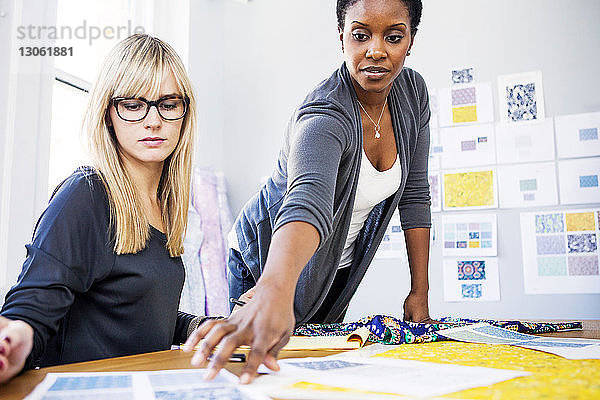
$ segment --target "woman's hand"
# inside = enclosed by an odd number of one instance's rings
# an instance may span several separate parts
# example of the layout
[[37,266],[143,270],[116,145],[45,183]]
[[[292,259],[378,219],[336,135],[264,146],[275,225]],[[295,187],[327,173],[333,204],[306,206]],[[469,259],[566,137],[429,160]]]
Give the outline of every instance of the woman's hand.
[[[257,287],[253,287],[247,291],[240,296],[238,300],[242,301],[245,303],[249,303],[252,298],[253,298],[256,288]],[[232,313],[237,311],[242,308],[241,307],[241,306],[236,304],[232,310]]]
[[240,378],[241,383],[250,383],[256,375],[257,370],[261,363],[273,370],[279,370],[276,358],[279,351],[288,341],[293,331],[295,320],[293,310],[293,295],[269,285],[264,285],[255,289],[252,294],[251,299],[247,304],[231,314],[228,319],[219,321],[206,321],[191,334],[184,346],[184,351],[190,352],[203,339],[199,349],[192,359],[192,364],[197,366],[203,364],[216,346],[220,345],[211,358],[206,376],[208,380],[213,379],[225,365],[236,348],[241,345],[247,345],[251,347],[247,363]]
[[31,351],[33,342],[33,328],[28,324],[19,320],[11,320],[4,317],[0,316],[0,383],[6,382],[22,370],[26,360]]
[[431,319],[429,315],[428,304],[428,297],[427,293],[415,293],[411,292],[405,300],[404,305],[404,320],[407,321],[419,323],[439,323],[441,322]]

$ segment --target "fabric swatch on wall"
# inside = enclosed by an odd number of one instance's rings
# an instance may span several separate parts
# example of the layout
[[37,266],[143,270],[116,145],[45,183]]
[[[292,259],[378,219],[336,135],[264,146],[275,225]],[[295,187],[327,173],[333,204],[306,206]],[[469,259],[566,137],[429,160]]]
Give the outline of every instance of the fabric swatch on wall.
[[538,276],[563,276],[567,275],[567,263],[565,257],[538,257],[537,261],[538,265]]
[[452,117],[453,123],[477,122],[477,116],[476,105],[471,105],[473,106],[455,107],[452,108]]
[[568,256],[568,263],[569,275],[574,276],[595,276],[599,275],[598,256]]
[[590,234],[571,234],[567,235],[569,253],[585,253],[596,252],[597,248],[596,233],[592,233]]
[[452,105],[454,106],[472,104],[476,103],[476,96],[475,87],[467,87],[469,88],[452,89],[451,93],[452,99]]
[[579,140],[581,141],[598,140],[598,128],[586,128],[582,129],[579,129]]
[[478,261],[457,261],[458,273],[458,280],[481,280],[485,279],[485,261],[480,260]]
[[523,179],[519,181],[520,190],[523,191],[533,191],[537,190],[537,180],[535,179]]
[[472,207],[491,206],[495,206],[494,180],[493,171],[489,170],[480,171],[455,173],[448,173],[444,174],[444,202],[445,208]]
[[476,150],[476,143],[474,140],[471,140],[467,141],[462,141],[461,144],[461,151],[469,151]]
[[545,236],[536,236],[537,255],[562,254],[566,253],[564,235],[547,235]]
[[514,121],[526,121],[539,119],[538,118],[535,83],[531,82],[532,83],[520,84],[506,87],[506,98],[508,109],[508,119]]
[[594,212],[586,212],[584,213],[566,213],[567,231],[591,231],[595,230],[594,217]]
[[470,67],[471,68],[453,69],[451,73],[452,75],[452,84],[463,84],[472,83],[474,80],[474,68]]
[[582,175],[584,176],[579,176],[579,185],[581,188],[585,188],[598,187],[599,185],[599,180],[598,175]]
[[482,297],[482,285],[480,284],[463,284],[461,285],[462,291],[462,297],[465,298],[478,298]]
[[536,233],[555,233],[564,232],[564,222],[562,213],[556,213],[552,214],[535,215],[535,219]]

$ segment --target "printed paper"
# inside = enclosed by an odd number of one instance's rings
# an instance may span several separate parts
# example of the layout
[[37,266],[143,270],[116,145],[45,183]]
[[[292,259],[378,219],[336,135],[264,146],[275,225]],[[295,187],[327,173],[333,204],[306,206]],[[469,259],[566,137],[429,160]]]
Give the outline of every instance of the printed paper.
[[508,75],[498,76],[499,112],[501,122],[506,123],[539,122],[545,120],[543,88],[542,85],[542,75],[541,71],[528,72]]
[[441,211],[441,180],[439,172],[435,171],[430,171],[428,177],[430,187],[431,205],[431,212],[437,212]]
[[544,161],[554,161],[555,157],[554,142],[554,124],[552,118],[549,118],[538,124],[496,124],[496,135],[497,161],[499,164]]
[[559,158],[567,158],[591,156],[596,156],[600,155],[600,112],[559,116],[555,117],[556,134],[557,142],[557,150]]
[[495,171],[492,167],[487,169],[478,169],[443,171],[443,191],[444,195],[443,204],[444,210],[463,209],[472,209],[497,208],[497,196]]
[[438,90],[439,113],[439,125],[443,127],[452,126],[459,124],[480,123],[493,122],[493,115],[492,92],[491,83],[480,83],[456,86],[449,88],[445,88]]
[[545,162],[547,163],[524,164],[520,164],[508,166],[499,166],[497,170],[498,174],[499,196],[499,204],[501,208],[545,206],[558,204],[558,192],[556,182],[555,162]]
[[496,157],[494,128],[493,124],[478,124],[480,125],[460,126],[440,129],[440,137],[444,152],[441,160],[443,169],[467,167],[496,164]]
[[443,256],[497,256],[497,219],[495,214],[461,214],[452,215],[443,215],[442,220],[442,238],[443,248],[442,252]]
[[600,157],[596,158],[591,158],[568,160],[559,161],[558,165],[560,194],[560,204],[600,203]]
[[443,264],[444,292],[444,301],[448,302],[463,301],[500,301],[500,296],[499,281],[498,262],[497,258],[479,257],[474,256],[469,258],[462,258],[444,259]]

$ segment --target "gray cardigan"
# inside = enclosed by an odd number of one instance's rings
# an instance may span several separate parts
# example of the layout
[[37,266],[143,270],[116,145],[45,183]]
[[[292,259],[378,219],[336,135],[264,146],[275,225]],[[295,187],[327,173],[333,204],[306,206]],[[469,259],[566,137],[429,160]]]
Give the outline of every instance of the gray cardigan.
[[[302,221],[312,224],[320,234],[320,245],[301,274],[296,288],[294,309],[297,325],[306,322],[319,309],[333,281],[349,229],[360,168],[362,145],[362,127],[358,103],[347,67],[343,65],[315,88],[295,111],[288,125],[276,169],[263,188],[245,204],[234,225],[242,258],[256,282],[263,271],[273,232],[283,225],[293,221]],[[403,174],[398,191],[374,207],[357,239],[354,259],[346,287],[323,322],[334,322],[342,316],[365,273],[383,236],[395,208],[399,209],[403,229],[431,227],[430,202],[427,168],[429,144],[429,120],[430,116],[428,94],[423,78],[415,71],[405,67],[394,82],[388,100]]]

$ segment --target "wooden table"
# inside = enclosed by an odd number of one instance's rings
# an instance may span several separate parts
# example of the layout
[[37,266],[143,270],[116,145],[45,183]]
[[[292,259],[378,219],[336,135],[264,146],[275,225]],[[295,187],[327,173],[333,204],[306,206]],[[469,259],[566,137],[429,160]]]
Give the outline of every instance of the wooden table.
[[[21,399],[31,392],[44,378],[48,372],[103,372],[157,370],[182,369],[192,368],[190,364],[191,354],[178,350],[168,350],[157,352],[78,363],[64,365],[28,371],[4,385],[0,385],[0,399],[5,400]],[[583,331],[573,331],[549,333],[542,336],[561,337],[571,337],[595,339],[600,339],[600,321],[596,320],[584,321]],[[282,351],[278,358],[307,357],[320,357],[338,353],[338,351]],[[226,369],[239,376],[245,363],[227,363]]]

